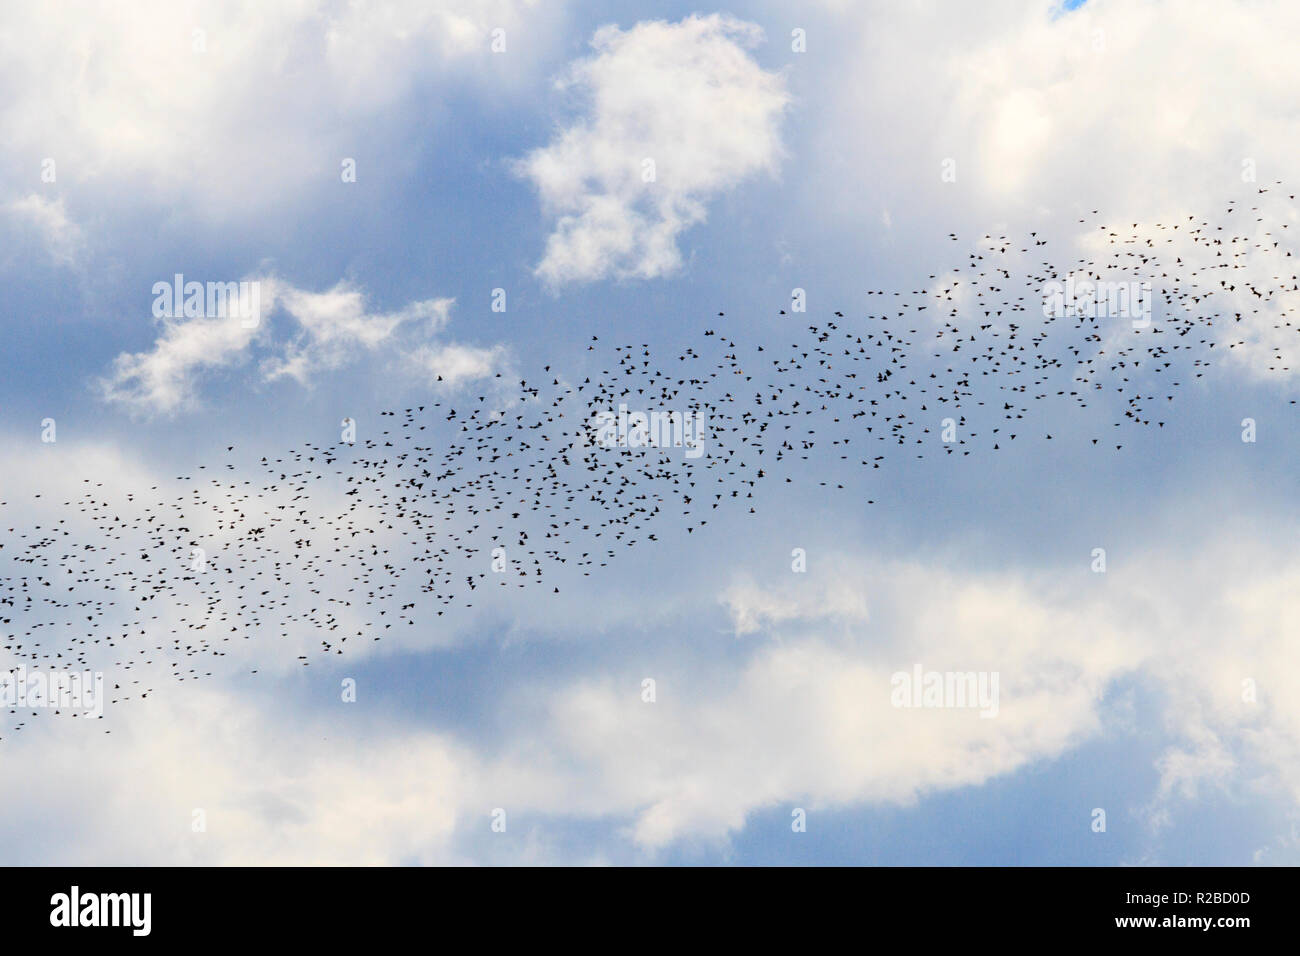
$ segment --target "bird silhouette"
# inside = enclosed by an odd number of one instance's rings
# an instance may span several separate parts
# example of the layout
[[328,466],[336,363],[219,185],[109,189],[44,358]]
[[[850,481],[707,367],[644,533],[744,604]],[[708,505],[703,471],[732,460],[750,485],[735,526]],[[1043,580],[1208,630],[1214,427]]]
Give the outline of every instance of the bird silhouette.
[[[1241,350],[1268,373],[1290,374],[1300,328],[1293,315],[1300,286],[1288,241],[1294,209],[1274,190],[1265,209],[1258,192],[1248,208],[1229,200],[1223,225],[1196,217],[1120,227],[1094,221],[1087,254],[1062,264],[1043,259],[1048,242],[1037,229],[1020,240],[985,233],[953,267],[931,273],[921,289],[868,289],[864,309],[840,308],[819,319],[788,306],[772,312],[780,340],[757,341],[748,323],[711,315],[690,345],[656,352],[649,343],[608,344],[594,335],[571,376],[551,360],[534,381],[497,376],[491,391],[378,412],[379,434],[361,441],[300,445],[273,456],[245,456],[227,444],[224,460],[164,484],[115,493],[89,478],[81,494],[58,503],[59,518],[29,521],[27,502],[0,502],[0,519],[8,530],[0,549],[0,618],[5,652],[24,665],[101,670],[111,675],[111,704],[148,696],[159,682],[212,677],[239,642],[258,642],[258,655],[273,654],[278,640],[300,664],[471,608],[489,588],[533,589],[551,597],[638,546],[690,539],[720,511],[757,515],[766,483],[803,486],[817,493],[859,493],[891,459],[1001,454],[1016,440],[1067,441],[1072,432],[1041,427],[1068,410],[1092,433],[1078,439],[1097,454],[1123,451],[1125,433],[1167,424],[1179,389],[1207,374],[1215,357]],[[1047,308],[1044,290],[1072,278],[1078,283],[1150,283],[1149,313],[1115,316],[1094,296]],[[669,411],[654,435],[602,437],[601,416]],[[12,730],[24,728],[27,714],[14,708]],[[685,423],[704,425],[695,443]]]

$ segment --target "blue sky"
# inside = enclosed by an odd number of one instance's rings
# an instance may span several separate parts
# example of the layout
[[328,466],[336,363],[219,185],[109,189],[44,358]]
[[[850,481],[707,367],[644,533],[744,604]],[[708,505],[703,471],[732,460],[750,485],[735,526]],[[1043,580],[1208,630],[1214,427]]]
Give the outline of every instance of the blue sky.
[[[6,144],[0,151],[0,264],[6,293],[0,500],[12,535],[63,518],[91,541],[82,513],[57,506],[91,477],[113,501],[206,467],[256,481],[260,456],[337,440],[345,416],[373,440],[388,408],[507,400],[499,380],[594,377],[609,361],[589,344],[646,343],[670,359],[714,327],[751,348],[845,312],[844,328],[870,329],[868,290],[930,290],[990,235],[1045,236],[1065,264],[1090,252],[1089,224],[1222,219],[1227,201],[1253,205],[1260,185],[1298,180],[1290,108],[1297,13],[1284,4],[1000,2],[965,5],[528,3],[514,0],[226,5],[141,3],[110,23],[93,4],[0,14]],[[1229,333],[1245,343],[1180,392],[1163,429],[1126,429],[1120,453],[1087,442],[1124,410],[1123,399],[1100,394],[1091,406],[1035,405],[1022,440],[994,455],[897,457],[869,473],[814,455],[806,482],[763,486],[753,514],[721,511],[700,534],[675,528],[551,594],[489,594],[473,608],[421,618],[403,637],[299,666],[311,633],[254,633],[203,682],[159,680],[151,696],[110,707],[101,722],[6,714],[0,859],[12,863],[1295,864],[1300,682],[1290,665],[1297,618],[1295,373],[1269,371],[1272,313]],[[269,307],[255,335],[197,342],[197,325],[152,316],[152,286],[178,273],[202,281],[260,280]],[[917,665],[1005,674],[1001,716],[925,715],[889,707],[889,674]],[[645,148],[657,152],[660,192],[638,192]],[[1295,219],[1279,188],[1267,197],[1271,222]],[[807,317],[789,315],[792,289],[806,290]],[[1238,699],[1241,679],[1259,683],[1258,703]],[[791,549],[807,551],[808,572],[791,572]],[[1107,549],[1106,574],[1089,569],[1095,547]],[[1258,441],[1241,441],[1243,418],[1258,422]],[[807,832],[791,831],[792,809],[806,810]],[[343,680],[356,680],[356,703],[339,700]]]

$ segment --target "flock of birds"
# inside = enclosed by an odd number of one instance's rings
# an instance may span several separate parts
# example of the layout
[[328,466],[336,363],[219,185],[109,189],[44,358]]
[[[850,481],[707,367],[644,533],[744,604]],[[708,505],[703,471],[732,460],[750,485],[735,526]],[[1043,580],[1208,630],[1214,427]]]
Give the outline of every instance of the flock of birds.
[[[1300,282],[1287,239],[1291,216],[1265,213],[1270,188],[1259,188],[1251,203],[1230,202],[1220,224],[1197,218],[1122,227],[1098,223],[1080,259],[1067,268],[1041,259],[1046,239],[985,235],[956,269],[931,276],[925,290],[869,292],[865,314],[813,316],[782,308],[782,341],[757,344],[725,331],[722,313],[681,353],[659,360],[648,344],[608,346],[594,335],[583,358],[592,373],[570,381],[548,365],[516,387],[499,375],[487,393],[382,412],[383,432],[370,440],[298,447],[259,461],[255,479],[226,461],[224,476],[201,466],[194,475],[116,496],[88,478],[83,494],[60,502],[60,517],[24,525],[27,503],[0,502],[0,642],[6,667],[102,670],[111,703],[147,695],[158,680],[204,678],[243,641],[287,640],[305,666],[315,653],[342,655],[349,641],[374,641],[475,603],[481,588],[518,586],[554,593],[633,548],[701,530],[723,508],[756,513],[765,481],[857,490],[845,469],[875,470],[892,455],[967,455],[1053,435],[1035,427],[1030,407],[1055,402],[1101,407],[1107,422],[1092,412],[1093,446],[1121,449],[1126,428],[1163,427],[1178,389],[1205,375],[1215,357],[1241,349],[1260,371],[1290,372],[1300,330],[1292,317]],[[1053,315],[1044,310],[1043,287],[1071,275],[1098,280],[1150,282],[1156,308],[1150,326],[1077,308]],[[612,446],[599,435],[595,416],[620,407],[688,414],[707,424],[698,457],[679,445]],[[18,730],[28,716],[11,709]]]

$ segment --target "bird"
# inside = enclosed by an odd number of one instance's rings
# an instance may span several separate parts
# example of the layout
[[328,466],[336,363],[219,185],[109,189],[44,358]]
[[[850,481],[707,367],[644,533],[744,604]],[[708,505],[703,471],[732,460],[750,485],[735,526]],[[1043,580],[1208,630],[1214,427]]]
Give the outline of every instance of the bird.
[[[111,675],[111,705],[147,698],[161,682],[192,682],[226,672],[233,646],[256,641],[259,654],[283,654],[303,666],[476,607],[490,590],[528,591],[552,598],[640,548],[696,540],[717,513],[759,516],[770,484],[881,502],[871,474],[904,458],[939,469],[966,458],[1002,455],[1029,442],[1069,443],[1077,432],[1041,426],[1072,414],[1082,448],[1095,455],[1124,452],[1122,436],[1166,426],[1180,391],[1226,356],[1246,356],[1283,382],[1294,370],[1300,281],[1290,247],[1293,196],[1281,189],[1227,202],[1224,225],[1207,217],[1119,225],[1079,220],[1100,238],[1082,255],[1053,263],[1044,226],[1018,238],[987,233],[954,248],[958,261],[932,270],[918,288],[864,289],[861,308],[843,305],[818,317],[784,301],[759,323],[710,313],[684,348],[591,337],[575,371],[551,357],[536,375],[501,380],[477,395],[442,389],[419,405],[376,410],[377,434],[328,444],[308,442],[265,455],[226,443],[222,470],[205,462],[165,483],[119,491],[86,477],[80,493],[37,511],[24,501],[0,501],[0,647],[25,666],[92,668]],[[1054,300],[1044,291],[1073,279],[1073,289],[1105,287],[1107,295]],[[10,731],[22,731],[30,715],[14,707]],[[311,635],[310,654],[293,637]]]

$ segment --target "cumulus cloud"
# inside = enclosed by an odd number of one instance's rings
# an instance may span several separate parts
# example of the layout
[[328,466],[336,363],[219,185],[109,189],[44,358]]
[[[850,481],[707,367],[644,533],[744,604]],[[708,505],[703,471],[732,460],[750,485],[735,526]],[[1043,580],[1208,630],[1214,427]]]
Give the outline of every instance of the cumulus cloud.
[[[337,0],[147,0],[116,8],[89,0],[73,0],[53,11],[17,6],[7,10],[0,43],[0,125],[6,130],[6,150],[0,161],[10,182],[36,181],[43,159],[56,161],[59,186],[117,188],[125,178],[169,201],[215,216],[237,215],[318,182],[338,181],[340,156],[355,156],[357,130],[404,94],[453,70],[495,85],[505,82],[545,48],[546,22],[554,13],[529,0],[381,0],[356,4]],[[514,40],[510,71],[493,62],[490,45],[495,28]]]
[[[719,840],[744,826],[749,813],[783,802],[808,807],[911,802],[924,793],[977,784],[1063,752],[1100,730],[1099,704],[1108,683],[1146,658],[1147,637],[1110,602],[1097,596],[1083,599],[1015,575],[987,576],[837,555],[822,559],[841,568],[827,586],[732,587],[722,597],[738,627],[780,638],[761,645],[737,672],[661,682],[658,695],[669,703],[650,707],[608,682],[588,680],[554,701],[552,731],[566,759],[585,759],[592,778],[610,782],[607,796],[633,815],[629,832],[635,843],[650,850],[685,839]],[[910,710],[893,706],[891,676],[920,664],[928,671],[999,672],[1000,701],[996,719],[984,719],[973,709]],[[863,594],[879,604],[878,625],[867,626]]]
[[[164,684],[148,698],[109,709],[107,738],[95,722],[37,720],[5,742],[17,764],[43,754],[37,789],[1,786],[10,827],[51,806],[76,824],[64,862],[334,863],[467,862],[480,857],[463,843],[496,805],[545,829],[547,819],[599,821],[624,833],[609,848],[652,853],[681,843],[718,843],[744,828],[754,813],[776,806],[818,809],[913,802],[928,794],[982,784],[1058,757],[1110,730],[1107,698],[1125,677],[1147,686],[1164,745],[1154,767],[1160,778],[1148,805],[1129,808],[1156,829],[1173,821],[1182,802],[1219,787],[1300,804],[1300,679],[1292,665],[1300,564],[1289,548],[1294,527],[1259,535],[1235,516],[1194,550],[1163,544],[1125,558],[1130,571],[1093,574],[1088,566],[972,571],[957,556],[931,563],[827,551],[810,573],[739,581],[717,595],[736,627],[749,635],[742,654],[717,659],[687,643],[659,657],[657,703],[642,702],[638,672],[585,666],[508,690],[493,709],[496,745],[488,750],[446,729],[342,722],[269,711],[253,687]],[[974,709],[912,709],[893,706],[891,676],[919,665],[930,671],[998,672],[998,714],[986,720]],[[109,448],[69,446],[47,474],[19,468],[16,490],[41,491],[54,502],[77,493],[84,473],[110,477],[115,494],[159,483],[158,477]],[[279,665],[263,649],[256,665],[272,676],[294,668],[311,637],[279,647]],[[556,863],[565,851],[511,841],[509,853],[537,852]],[[193,808],[206,810],[208,834],[197,836],[187,828]],[[698,604],[680,609],[682,622],[707,619]],[[206,537],[223,516],[208,514],[194,530]],[[237,648],[233,661],[251,664],[256,648]],[[196,732],[207,745],[188,746]]]
[[[1283,240],[1277,256],[1256,256],[1237,276],[1264,288],[1296,274],[1285,240],[1298,229],[1289,197],[1300,180],[1300,131],[1290,117],[1291,78],[1285,66],[1299,54],[1300,8],[1283,0],[1248,3],[1093,0],[1067,12],[1057,0],[991,0],[975,9],[903,4],[824,4],[808,11],[809,52],[789,74],[808,138],[795,160],[803,189],[788,221],[772,226],[797,232],[800,222],[814,222],[818,234],[856,251],[883,205],[892,211],[889,245],[905,242],[909,257],[941,268],[953,262],[951,252],[983,252],[968,241],[993,229],[1006,236],[1033,230],[1051,241],[1052,259],[1060,265],[1063,240],[1087,255],[1095,251],[1078,221],[1096,209],[1108,224],[1124,229],[1224,217],[1224,227],[1249,231],[1255,205],[1283,199],[1286,229],[1273,217],[1264,245]],[[1243,340],[1229,353],[1236,370],[1254,375],[1286,368],[1293,378],[1300,366],[1292,295],[1253,312],[1259,302],[1249,292],[1241,323],[1215,329],[1221,339]],[[949,229],[960,235],[960,247],[945,239]],[[1183,253],[1157,243],[1161,256]],[[1228,199],[1236,200],[1236,213],[1226,215]]]
[[[830,807],[869,803],[907,804],[927,793],[980,784],[1066,752],[1107,730],[1106,695],[1128,675],[1155,689],[1167,744],[1155,767],[1162,781],[1144,812],[1152,824],[1168,820],[1177,800],[1196,794],[1198,787],[1234,787],[1300,804],[1300,689],[1289,665],[1300,563],[1266,541],[1245,542],[1227,531],[1193,558],[1177,548],[1157,548],[1133,558],[1140,575],[1093,575],[1085,565],[1074,575],[1042,569],[972,574],[949,564],[920,564],[847,555],[822,558],[839,568],[831,582],[732,586],[721,597],[739,628],[769,637],[736,671],[695,673],[701,665],[674,665],[677,678],[660,681],[654,707],[613,679],[591,675],[552,697],[549,721],[519,748],[602,782],[590,795],[592,805],[630,815],[629,837],[652,850],[686,839],[717,841],[743,828],[750,813],[774,805]],[[998,672],[1001,696],[996,717],[984,720],[974,709],[900,709],[891,702],[891,676],[920,664],[928,671]],[[873,622],[866,624],[863,595],[870,595]],[[1256,698],[1242,692],[1248,679]]]
[[[866,804],[907,805],[927,794],[974,786],[1056,757],[1106,732],[1106,694],[1130,674],[1156,687],[1168,745],[1155,764],[1161,780],[1149,806],[1131,808],[1158,828],[1200,787],[1242,786],[1300,801],[1300,696],[1289,664],[1300,566],[1291,555],[1262,578],[1245,570],[1284,556],[1265,545],[1240,549],[1252,562],[1225,576],[1221,557],[1236,545],[1227,541],[1190,564],[1182,553],[1154,551],[1135,559],[1143,574],[1087,577],[1073,583],[1045,570],[983,573],[842,555],[839,582],[823,592],[776,585],[783,626],[733,667],[687,655],[661,674],[654,706],[641,701],[639,684],[598,670],[530,692],[536,703],[500,714],[501,744],[491,755],[445,731],[284,718],[221,688],[173,688],[111,712],[115,734],[80,748],[71,742],[94,726],[59,730],[65,747],[42,763],[41,788],[84,823],[76,862],[335,863],[466,862],[465,839],[496,805],[534,823],[551,818],[601,820],[623,829],[624,846],[651,853],[676,844],[723,842],[763,808],[800,805],[810,811]],[[891,700],[892,676],[920,664],[930,671],[999,672],[998,714],[986,720],[974,708],[901,709]],[[862,592],[872,595],[874,624],[829,629],[823,597],[851,609]],[[770,604],[733,589],[723,599],[732,610],[766,622]],[[13,742],[15,760],[43,743],[57,721],[36,722]],[[94,771],[95,807],[72,807],[77,776]],[[111,795],[139,791],[139,772],[155,775],[146,806]],[[197,839],[185,828],[192,808],[206,808],[209,834]],[[6,797],[14,820],[34,797],[31,789]],[[1252,674],[1259,683],[1258,701],[1243,700],[1240,680]],[[186,746],[192,728],[207,728],[205,749]],[[1229,621],[1240,641],[1222,642]]]
[[[365,291],[345,281],[322,293],[304,290],[273,276],[245,281],[257,291],[258,315],[252,321],[239,314],[162,317],[162,332],[150,350],[118,355],[108,376],[97,383],[101,397],[140,413],[169,415],[195,405],[204,373],[245,363],[259,346],[266,352],[260,364],[260,379],[269,383],[286,377],[306,387],[319,375],[353,363],[365,355],[405,350],[417,356],[417,363],[431,378],[445,369],[444,381],[454,384],[491,374],[503,356],[502,349],[477,349],[432,341],[446,325],[454,299],[436,298],[413,302],[394,312],[373,312],[367,309]],[[266,319],[279,310],[292,321],[292,336],[277,337]]]
[[[1201,200],[1217,203],[1251,169],[1263,187],[1272,178],[1296,179],[1300,136],[1285,107],[1292,83],[1283,65],[1294,58],[1300,11],[1284,0],[1224,5],[1213,0],[1163,0],[1137,5],[1117,0],[1094,0],[1065,13],[1056,0],[995,0],[976,9],[866,3],[826,14],[808,28],[817,56],[801,61],[800,79],[823,95],[806,98],[815,138],[808,151],[816,160],[837,202],[825,210],[857,224],[903,190],[946,207],[945,226],[968,213],[1070,212],[1099,200],[1118,216],[1135,211],[1144,217],[1194,211]],[[953,162],[951,180],[942,179],[945,159]],[[1196,62],[1213,63],[1213,69],[1186,69]]]
[[762,69],[747,51],[763,38],[758,26],[718,14],[689,17],[677,23],[642,22],[626,32],[610,25],[597,31],[591,42],[596,54],[573,65],[561,85],[585,100],[586,113],[559,132],[549,145],[534,151],[517,164],[518,172],[533,182],[545,208],[557,220],[536,273],[550,283],[597,280],[609,276],[651,278],[670,274],[682,265],[677,239],[684,230],[705,220],[708,199],[757,173],[774,171],[781,155],[780,122],[789,100],[783,76]]

